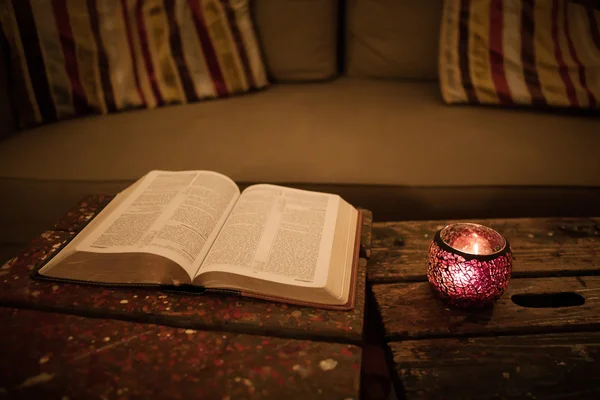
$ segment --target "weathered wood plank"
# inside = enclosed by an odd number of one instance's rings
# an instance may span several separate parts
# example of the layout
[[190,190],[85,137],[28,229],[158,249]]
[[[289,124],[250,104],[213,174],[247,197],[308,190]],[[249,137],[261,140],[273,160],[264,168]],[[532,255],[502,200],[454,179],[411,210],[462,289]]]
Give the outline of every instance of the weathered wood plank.
[[403,394],[405,399],[500,399],[511,398],[540,399],[544,398],[563,399],[600,399],[600,332],[578,333],[537,335],[424,340],[395,342],[389,344],[393,356],[394,368],[400,385],[395,390]]
[[[562,276],[570,276],[600,274],[600,218],[537,218],[535,219],[496,219],[468,221],[488,226],[500,232],[509,240],[515,258],[513,272],[513,277]],[[372,283],[410,281],[426,281],[426,265],[425,258],[430,243],[436,231],[446,225],[458,221],[409,221],[407,222],[391,222],[377,223],[373,224],[372,256],[369,264],[368,281]]]
[[99,399],[110,398],[229,399],[248,398],[281,399],[358,399],[360,374],[361,350],[357,346],[217,332],[209,332],[103,319],[96,319],[18,309],[0,308],[0,318],[3,322],[0,336],[0,398],[74,398]]
[[[418,338],[460,335],[477,335],[510,334],[555,332],[569,330],[600,329],[600,277],[565,277],[561,278],[513,279],[504,294],[491,309],[476,311],[449,309],[434,295],[428,282],[385,284],[373,285],[372,289],[384,325],[385,335],[388,340],[397,340],[401,338]],[[511,297],[524,294],[557,293],[573,292],[585,298],[585,304],[579,306],[536,308],[519,306],[512,301]]]
[[360,256],[368,260],[371,256],[372,235],[373,213],[370,211],[365,209],[361,209],[363,221],[361,233],[361,252]]
[[[120,288],[50,282],[30,279],[31,273],[40,263],[58,249],[110,201],[110,196],[89,196],[68,213],[50,230],[33,240],[19,256],[0,267],[0,305],[66,312],[85,316],[108,317],[139,322],[159,322],[170,326],[243,333],[262,334],[312,340],[331,340],[339,342],[360,343],[362,339],[365,299],[366,258],[360,260],[358,273],[356,307],[350,311],[339,311],[289,305],[226,295],[188,295],[143,288]],[[367,210],[364,229],[370,233],[371,214]],[[368,243],[362,243],[366,250]],[[367,233],[366,240],[371,238]]]

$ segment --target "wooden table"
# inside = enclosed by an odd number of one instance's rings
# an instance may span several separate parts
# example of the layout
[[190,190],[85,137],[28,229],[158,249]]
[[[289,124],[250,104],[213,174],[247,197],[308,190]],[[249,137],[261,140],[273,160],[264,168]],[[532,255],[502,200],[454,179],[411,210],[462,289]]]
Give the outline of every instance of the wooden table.
[[600,275],[600,218],[583,219],[506,219],[473,221],[492,227],[507,237],[513,250],[514,260],[512,279],[505,293],[492,309],[477,311],[450,310],[434,296],[427,281],[425,258],[428,246],[436,231],[452,221],[426,221],[375,223],[373,229],[372,257],[369,266],[368,277],[381,319],[395,388],[399,398],[414,399],[502,399],[506,398],[531,399],[600,399]]
[[365,209],[356,305],[352,311],[324,310],[223,295],[187,295],[142,288],[116,288],[32,280],[29,274],[45,259],[54,252],[111,200],[109,196],[92,196],[84,200],[50,229],[34,240],[19,256],[0,267],[0,396],[60,398],[126,398],[133,397],[233,399],[241,398],[304,399],[359,399],[365,293],[366,261],[370,249],[371,213]]
[[144,324],[101,318],[88,318],[70,315],[11,308],[0,308],[2,355],[0,359],[1,383],[0,398],[44,398],[96,399],[159,398],[179,399],[298,398],[344,398],[356,391],[359,383],[358,373],[348,373],[359,370],[361,351],[359,347],[351,345],[187,329],[153,324]]

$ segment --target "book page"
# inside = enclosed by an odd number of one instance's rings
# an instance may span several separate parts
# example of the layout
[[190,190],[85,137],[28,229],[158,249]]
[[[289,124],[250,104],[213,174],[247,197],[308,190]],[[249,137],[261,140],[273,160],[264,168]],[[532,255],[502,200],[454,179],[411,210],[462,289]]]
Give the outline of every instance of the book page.
[[184,171],[180,172],[152,171],[147,175],[130,195],[86,238],[77,247],[77,251],[108,253],[144,252],[164,256],[178,263],[193,277],[232,208],[239,194],[239,190],[236,184],[226,176],[211,171]]
[[271,281],[303,286],[324,286],[327,278],[337,214],[340,200],[339,196],[269,185],[256,185],[248,188],[242,193],[200,269],[199,274],[212,271],[225,271]]

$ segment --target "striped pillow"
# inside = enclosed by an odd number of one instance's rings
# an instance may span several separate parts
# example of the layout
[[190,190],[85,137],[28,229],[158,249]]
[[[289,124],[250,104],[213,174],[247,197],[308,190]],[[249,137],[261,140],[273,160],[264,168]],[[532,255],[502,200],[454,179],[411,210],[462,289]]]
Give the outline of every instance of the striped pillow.
[[594,109],[600,108],[600,11],[574,2],[561,0],[446,0],[444,5],[439,60],[439,71],[442,96],[447,103],[471,103],[513,105],[524,105]]
[[248,0],[82,0],[1,0],[0,22],[11,52],[13,92],[20,126],[25,127],[87,114],[103,114],[134,108],[148,108],[225,96],[267,86],[267,80],[249,13]]

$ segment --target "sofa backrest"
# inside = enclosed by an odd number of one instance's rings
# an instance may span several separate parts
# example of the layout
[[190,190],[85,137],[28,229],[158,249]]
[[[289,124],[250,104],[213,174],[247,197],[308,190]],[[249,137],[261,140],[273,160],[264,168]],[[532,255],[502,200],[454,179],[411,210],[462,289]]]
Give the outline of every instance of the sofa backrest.
[[5,46],[6,45],[1,35],[0,36],[0,139],[6,136],[11,132],[15,130],[15,126],[12,106],[10,100],[8,81],[8,70],[7,72],[8,65],[7,52]]
[[348,0],[346,4],[345,17],[345,71],[347,75],[357,77],[421,80],[436,80],[438,67],[438,46],[443,0]]
[[340,2],[336,0],[252,0],[252,13],[259,42],[262,48],[263,57],[270,79],[276,82],[310,81],[331,79],[335,77],[338,71],[337,58],[338,29],[339,25],[339,8]]
[[252,10],[257,32],[270,78],[275,82],[323,80],[332,78],[339,74],[345,74],[352,77],[421,80],[437,80],[439,31],[443,0],[252,0]]

